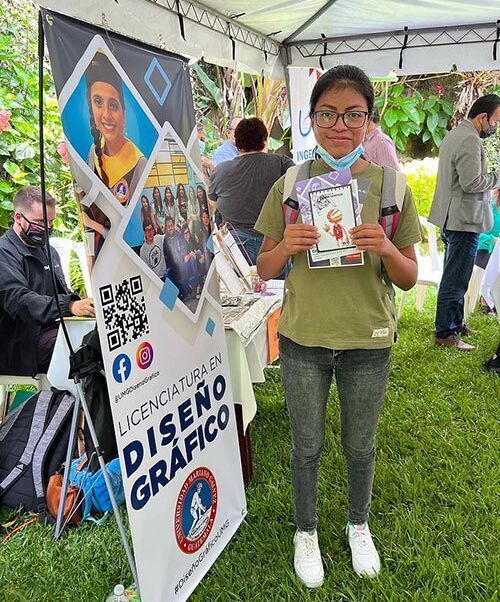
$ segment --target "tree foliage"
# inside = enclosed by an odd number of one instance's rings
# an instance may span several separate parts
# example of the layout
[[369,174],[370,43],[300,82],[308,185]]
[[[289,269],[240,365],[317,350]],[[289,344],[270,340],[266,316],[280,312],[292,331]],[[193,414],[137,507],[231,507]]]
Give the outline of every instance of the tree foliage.
[[422,94],[418,91],[411,94],[401,85],[390,86],[388,97],[378,96],[376,100],[377,108],[382,109],[381,120],[382,127],[391,137],[399,151],[405,151],[410,134],[421,137],[423,143],[431,140],[437,149],[447,130],[454,108],[452,103],[436,94]]
[[194,98],[198,122],[203,123],[207,131],[208,136],[207,153],[214,149],[224,137],[228,121],[232,116],[255,116],[262,119],[270,133],[269,147],[271,151],[279,150],[290,135],[290,120],[286,87],[283,81],[241,73],[228,68],[219,67],[199,61],[192,66]]
[[[32,4],[25,0],[4,0],[1,14],[0,43],[0,111],[10,115],[8,122],[10,128],[0,133],[0,229],[6,229],[11,221],[12,201],[15,192],[21,187],[40,184],[40,170],[38,112],[38,69],[37,46],[37,16]],[[58,232],[67,236],[78,237],[79,227],[78,215],[72,191],[72,182],[69,169],[62,161],[56,149],[63,138],[59,113],[48,62],[44,62],[44,104],[45,169],[48,190],[58,201],[58,218],[55,225]]]
[[465,117],[470,106],[481,95],[492,92],[498,92],[498,73],[493,71],[480,71],[482,72],[441,74],[437,76],[421,76],[411,79],[405,76],[394,82],[375,83],[376,97],[376,106],[379,110],[381,127],[392,139],[400,152],[411,157],[416,145],[422,149],[424,156],[437,155],[440,144],[447,131]]

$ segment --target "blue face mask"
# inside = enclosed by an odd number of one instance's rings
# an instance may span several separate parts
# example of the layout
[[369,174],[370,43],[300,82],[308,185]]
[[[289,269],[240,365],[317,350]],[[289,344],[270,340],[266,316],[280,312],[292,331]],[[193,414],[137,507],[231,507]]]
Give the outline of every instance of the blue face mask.
[[199,140],[199,143],[200,153],[203,154],[205,153],[206,145],[205,141],[201,140]]
[[349,169],[357,160],[363,153],[364,151],[362,144],[361,144],[347,155],[343,157],[336,159],[329,154],[324,148],[317,143],[316,152],[325,162],[329,166],[333,169],[339,171]]

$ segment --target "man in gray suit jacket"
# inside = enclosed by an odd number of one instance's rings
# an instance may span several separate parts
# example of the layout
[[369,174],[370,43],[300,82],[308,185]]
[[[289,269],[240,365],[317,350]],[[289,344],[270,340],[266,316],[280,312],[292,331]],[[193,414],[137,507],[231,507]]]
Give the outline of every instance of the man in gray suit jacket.
[[467,351],[475,348],[460,339],[460,335],[466,335],[472,332],[463,321],[464,298],[472,272],[480,233],[491,229],[493,220],[489,200],[490,189],[500,187],[500,165],[495,166],[496,171],[488,173],[486,159],[481,140],[495,133],[500,117],[500,97],[492,93],[480,98],[472,105],[467,118],[445,136],[440,146],[438,171],[436,188],[428,221],[440,227],[445,249],[443,274],[438,293],[435,324],[435,344]]

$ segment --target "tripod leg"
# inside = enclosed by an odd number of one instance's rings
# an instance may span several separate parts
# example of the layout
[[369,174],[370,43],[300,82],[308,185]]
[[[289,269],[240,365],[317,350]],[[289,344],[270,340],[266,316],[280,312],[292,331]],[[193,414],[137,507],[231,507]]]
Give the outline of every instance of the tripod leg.
[[73,452],[75,447],[79,413],[80,407],[80,400],[75,398],[69,437],[68,446],[66,455],[64,475],[56,523],[54,538],[55,541],[60,537],[63,528],[62,524],[63,518],[63,514],[66,501],[69,482],[69,475]]
[[94,427],[86,401],[84,392],[81,383],[75,379],[75,382],[80,400],[95,449],[98,460],[104,476],[106,486],[110,499],[117,524],[119,529],[122,542],[137,589],[139,593],[139,583],[134,559],[128,542],[123,523],[112,487],[106,469],[105,464]]

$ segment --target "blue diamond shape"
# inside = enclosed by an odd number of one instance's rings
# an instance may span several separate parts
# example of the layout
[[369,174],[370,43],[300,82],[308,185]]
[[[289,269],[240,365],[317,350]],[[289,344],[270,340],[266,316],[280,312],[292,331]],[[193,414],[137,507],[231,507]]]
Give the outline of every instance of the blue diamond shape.
[[173,310],[179,293],[178,287],[168,278],[166,278],[165,282],[160,294],[160,300],[165,304],[168,309]]
[[207,333],[211,336],[212,336],[215,328],[215,323],[210,317],[207,321],[205,329]]
[[[161,66],[157,58],[153,58],[144,76],[144,80],[146,84],[160,105],[163,106],[172,86],[171,82],[164,70]],[[161,93],[157,90],[151,81],[151,77],[156,70],[163,79],[165,83],[165,88]]]

